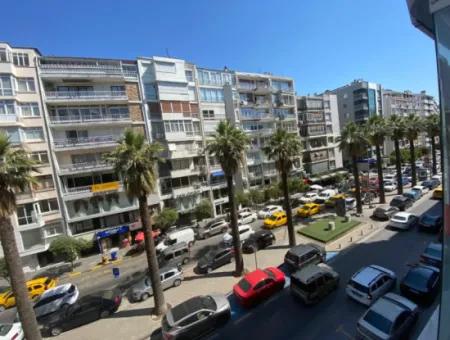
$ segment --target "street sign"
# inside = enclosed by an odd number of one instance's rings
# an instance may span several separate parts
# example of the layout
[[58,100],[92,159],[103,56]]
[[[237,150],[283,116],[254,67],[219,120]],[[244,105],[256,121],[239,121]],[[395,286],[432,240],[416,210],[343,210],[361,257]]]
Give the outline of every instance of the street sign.
[[114,278],[117,279],[120,277],[120,269],[116,267],[113,267],[112,269],[112,273]]

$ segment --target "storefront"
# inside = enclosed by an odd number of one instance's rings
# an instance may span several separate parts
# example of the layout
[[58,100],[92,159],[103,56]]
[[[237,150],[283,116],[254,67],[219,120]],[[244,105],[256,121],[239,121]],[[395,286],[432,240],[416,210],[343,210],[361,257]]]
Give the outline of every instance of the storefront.
[[124,225],[100,231],[95,234],[95,238],[98,243],[98,246],[101,252],[105,252],[114,247],[122,246],[124,238],[131,238],[130,231],[130,225]]

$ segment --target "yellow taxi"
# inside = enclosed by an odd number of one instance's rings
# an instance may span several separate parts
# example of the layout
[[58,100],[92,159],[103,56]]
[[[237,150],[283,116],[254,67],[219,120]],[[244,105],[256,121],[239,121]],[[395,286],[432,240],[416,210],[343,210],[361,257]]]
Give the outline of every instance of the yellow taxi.
[[344,199],[348,196],[344,194],[338,194],[331,197],[327,200],[325,201],[325,205],[328,207],[332,208],[335,207],[335,204],[337,200],[342,199]]
[[319,213],[321,209],[319,204],[313,203],[307,203],[298,209],[297,212],[298,216],[305,218],[305,217],[309,217],[311,216]]
[[[26,282],[30,299],[34,300],[47,290],[53,288],[57,285],[57,279],[54,279],[46,277],[40,277]],[[8,308],[14,307],[16,304],[15,298],[11,289],[9,289],[1,294],[0,295],[0,312]]]
[[264,220],[264,224],[265,228],[270,229],[276,228],[281,226],[287,224],[287,216],[285,212],[284,211],[280,211],[274,213],[270,216]]
[[442,199],[443,197],[443,190],[442,185],[438,187],[433,191],[432,198],[435,199]]

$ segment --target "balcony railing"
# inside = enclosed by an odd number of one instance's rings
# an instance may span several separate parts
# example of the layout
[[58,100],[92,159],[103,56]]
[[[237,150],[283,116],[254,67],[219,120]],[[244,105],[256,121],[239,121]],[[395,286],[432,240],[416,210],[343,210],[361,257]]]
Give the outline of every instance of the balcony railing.
[[16,114],[4,114],[0,115],[0,124],[6,122],[10,123],[13,122],[17,122],[18,120],[18,118]]
[[84,186],[65,188],[64,196],[65,195],[74,195],[82,193],[90,193],[88,192],[97,193],[104,193],[111,192],[115,191],[116,192],[122,189],[123,189],[123,187],[122,183],[118,181],[113,181],[115,182],[110,182],[95,184]]
[[69,63],[41,63],[40,66],[41,72],[45,74],[58,74],[71,73],[84,74],[105,75],[114,76],[133,77],[137,77],[137,70],[128,69],[124,69],[118,65],[108,65],[96,63],[89,64],[87,63],[67,62]]
[[119,139],[115,136],[91,136],[93,137],[70,138],[66,139],[54,140],[55,148],[63,148],[88,145],[93,145],[114,144]]
[[127,100],[127,95],[125,91],[47,91],[46,96],[47,100],[112,100],[110,99],[117,100]]
[[90,115],[74,115],[54,116],[50,116],[50,120],[52,124],[58,124],[79,123],[102,122],[128,121],[132,120],[128,114],[94,114]]
[[87,162],[79,163],[67,164],[63,164],[59,166],[60,172],[63,173],[77,171],[88,171],[98,169],[102,169],[107,168],[112,166],[105,162],[99,161],[95,162]]

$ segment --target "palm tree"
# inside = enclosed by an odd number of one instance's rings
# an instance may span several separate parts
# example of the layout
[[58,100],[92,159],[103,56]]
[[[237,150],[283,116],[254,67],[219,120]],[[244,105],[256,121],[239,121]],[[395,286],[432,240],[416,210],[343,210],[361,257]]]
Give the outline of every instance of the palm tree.
[[388,126],[385,120],[380,116],[372,116],[368,121],[365,126],[366,132],[365,134],[370,145],[375,146],[375,150],[377,161],[378,184],[379,188],[380,200],[380,204],[385,204],[385,197],[382,166],[381,147],[384,143],[385,138],[387,137],[389,133]]
[[293,164],[293,158],[299,156],[301,152],[301,142],[297,135],[288,132],[279,127],[270,139],[267,145],[263,149],[264,153],[269,157],[267,158],[274,160],[277,169],[281,176],[283,193],[284,193],[284,205],[286,210],[289,239],[289,244],[291,248],[296,245],[295,233],[293,223],[292,212],[289,195],[288,182],[288,176]]
[[410,163],[412,174],[412,186],[415,186],[417,183],[416,164],[415,153],[415,148],[414,141],[418,138],[419,134],[423,129],[423,121],[421,117],[417,115],[413,114],[409,114],[406,119],[406,123],[405,136],[409,142],[410,156]]
[[399,141],[403,139],[405,135],[405,122],[403,117],[394,114],[389,117],[387,124],[390,126],[390,138],[394,141],[395,155],[396,160],[397,184],[398,182],[397,190],[399,195],[403,195],[403,188],[401,168],[401,156],[400,152]]
[[160,160],[159,156],[163,149],[161,145],[157,143],[148,143],[143,134],[135,132],[128,128],[116,149],[105,155],[105,160],[114,166],[115,171],[122,180],[126,191],[129,198],[138,198],[141,222],[144,233],[145,247],[154,300],[154,308],[153,313],[156,315],[161,315],[166,311],[166,306],[160,279],[159,271],[154,242],[152,235],[152,221],[149,211],[147,200],[147,196],[155,191],[157,183],[157,172],[156,168],[157,164]]
[[432,172],[434,176],[437,172],[436,147],[435,138],[436,137],[440,135],[440,119],[439,115],[435,114],[433,114],[426,117],[424,126],[428,137],[430,138],[431,145],[432,159]]
[[238,276],[242,275],[244,267],[238,227],[237,222],[237,216],[235,198],[235,190],[233,182],[233,177],[238,170],[243,161],[244,151],[249,143],[249,137],[242,131],[234,126],[228,121],[220,121],[212,140],[208,143],[207,148],[209,154],[217,159],[221,166],[226,178],[229,203],[230,221],[233,239],[233,243],[235,259],[235,275]]
[[11,287],[15,297],[18,312],[26,338],[34,340],[42,339],[40,333],[33,308],[29,299],[28,292],[22,267],[22,262],[18,250],[10,217],[16,211],[16,201],[15,190],[25,191],[35,180],[31,172],[38,172],[35,167],[36,163],[29,158],[24,150],[12,148],[8,137],[0,132],[0,238],[5,260],[10,278]]
[[338,138],[339,147],[341,151],[346,151],[350,154],[352,161],[352,170],[354,178],[355,184],[355,193],[357,205],[357,211],[360,215],[362,213],[362,209],[361,190],[359,173],[357,163],[358,159],[367,151],[367,141],[364,136],[364,132],[362,128],[353,122],[349,122],[341,131],[341,134]]

